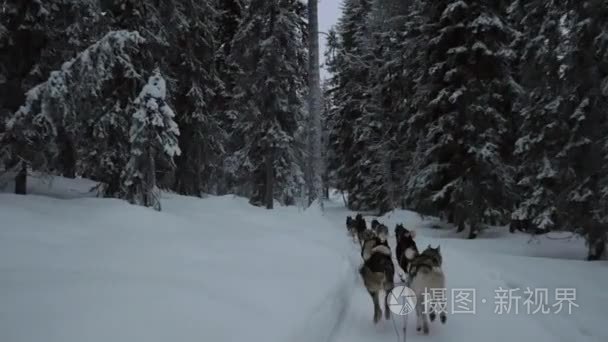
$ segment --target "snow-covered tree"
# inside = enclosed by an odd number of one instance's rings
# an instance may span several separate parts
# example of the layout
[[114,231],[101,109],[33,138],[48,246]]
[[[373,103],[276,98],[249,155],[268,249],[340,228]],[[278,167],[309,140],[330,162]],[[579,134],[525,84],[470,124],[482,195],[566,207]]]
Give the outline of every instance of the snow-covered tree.
[[424,74],[418,85],[414,101],[417,112],[409,120],[409,136],[416,140],[418,147],[413,156],[415,162],[407,189],[409,204],[424,211],[440,215],[464,228],[465,224],[470,226],[470,237],[475,237],[477,231],[483,223],[503,223],[508,220],[514,194],[513,169],[510,163],[511,135],[513,128],[510,119],[512,112],[511,103],[519,88],[512,76],[510,66],[515,53],[509,48],[512,32],[505,19],[505,10],[500,3],[481,3],[473,1],[447,0],[421,3],[422,13],[425,19],[423,35],[426,40]]
[[[608,121],[605,116],[608,105],[608,93],[606,85],[608,81],[608,8],[603,1],[592,0],[580,2],[572,2],[570,15],[566,17],[571,21],[572,49],[565,73],[565,83],[568,87],[572,106],[566,107],[567,121],[569,131],[568,140],[558,155],[564,159],[568,166],[568,179],[575,187],[565,195],[565,202],[562,219],[572,227],[581,227],[592,247],[599,241],[606,241],[608,210],[601,199],[605,194],[605,188],[600,185],[607,174],[606,159],[608,155],[606,145],[606,132],[608,128]],[[604,235],[594,233],[595,227],[603,227]]]
[[514,154],[518,157],[522,200],[514,214],[517,224],[538,229],[575,230],[587,235],[590,244],[590,256],[597,241],[606,241],[597,231],[604,226],[606,214],[602,191],[606,172],[604,161],[606,157],[605,140],[606,121],[603,109],[606,105],[606,94],[603,90],[608,70],[606,66],[606,6],[598,1],[575,2],[571,1],[514,1],[510,9],[512,18],[522,33],[516,41],[516,46],[520,52],[519,71],[522,85],[526,88],[525,96],[519,97],[518,110],[522,117]]
[[176,120],[181,129],[180,143],[183,153],[175,159],[176,167],[173,175],[167,174],[162,181],[163,185],[172,188],[182,194],[200,196],[204,193],[216,193],[223,190],[223,159],[228,150],[228,129],[231,125],[227,103],[231,91],[224,85],[232,71],[226,63],[226,55],[229,51],[231,35],[239,24],[239,13],[241,9],[241,0],[223,1],[208,0],[196,1],[187,0],[153,1],[113,0],[107,2],[106,11],[115,27],[123,29],[137,29],[148,42],[148,47],[140,62],[147,71],[159,65],[171,89],[170,100],[179,116]]
[[295,135],[304,116],[304,97],[306,93],[306,53],[304,35],[304,8],[298,0],[255,0],[250,3],[244,21],[236,35],[232,47],[232,61],[239,65],[242,72],[238,77],[235,90],[237,117],[233,134],[238,135],[242,142],[231,159],[239,177],[250,184],[250,200],[252,204],[262,205],[272,209],[275,198],[284,203],[292,203],[302,184],[301,168],[299,163],[301,151],[295,143]]
[[331,96],[334,107],[330,113],[331,131],[329,135],[329,147],[331,151],[328,166],[336,181],[336,188],[349,193],[349,208],[356,210],[372,210],[378,207],[376,194],[371,192],[372,188],[378,189],[372,168],[377,164],[375,160],[368,159],[367,151],[370,142],[382,128],[378,125],[374,116],[377,112],[376,102],[373,102],[370,82],[371,78],[373,55],[370,43],[373,42],[371,32],[367,24],[367,19],[371,9],[371,0],[349,0],[344,2],[343,11],[335,33],[331,33],[328,41],[329,49],[328,68],[333,73],[327,96]]
[[564,108],[571,106],[569,96],[562,85],[565,81],[563,72],[567,54],[572,50],[572,39],[567,18],[564,13],[566,3],[557,1],[516,1],[509,7],[509,14],[519,33],[513,45],[518,53],[518,62],[515,68],[520,82],[525,89],[517,99],[515,109],[516,113],[515,120],[518,129],[514,152],[518,166],[518,186],[520,190],[520,200],[512,216],[512,226],[531,230],[542,229],[548,230],[560,225],[557,221],[557,202],[560,191],[567,185],[564,164],[557,155],[566,141],[568,128],[563,114]]
[[166,82],[157,68],[134,102],[137,109],[133,114],[129,136],[129,140],[131,145],[130,156],[125,172],[125,184],[129,198],[136,204],[152,207],[160,211],[161,207],[159,193],[157,185],[157,160],[161,160],[174,167],[173,158],[180,155],[181,151],[178,144],[179,128],[174,120],[175,114],[166,101],[167,94]]
[[322,197],[324,164],[322,158],[322,137],[321,114],[322,106],[320,77],[319,52],[318,0],[308,0],[308,30],[309,54],[308,58],[309,64],[308,74],[309,80],[308,87],[309,91],[308,100],[308,111],[311,130],[309,146],[309,152],[311,157],[309,162],[312,175],[309,185],[309,202],[317,198],[322,207],[323,202]]
[[[101,38],[106,31],[99,1],[91,0],[83,1],[77,0],[21,1],[13,0],[2,1],[0,12],[0,95],[0,121],[4,122],[9,117],[25,102],[25,93],[49,78],[49,73],[53,70],[59,69],[63,63]],[[74,133],[60,124],[57,129],[59,153],[57,157],[61,173],[67,176],[74,176],[75,169],[74,144]],[[14,167],[18,159],[14,154],[0,158],[8,168]],[[0,133],[5,129],[0,124]]]
[[[145,42],[137,32],[113,31],[83,51],[71,60],[63,64],[60,70],[53,71],[47,81],[38,85],[26,93],[26,102],[8,121],[6,126],[7,130],[3,138],[5,155],[27,161],[34,169],[45,172],[52,172],[57,169],[65,170],[65,165],[60,164],[66,160],[58,157],[67,136],[72,141],[78,141],[78,151],[73,143],[73,158],[80,161],[80,174],[88,175],[87,170],[96,170],[97,174],[106,175],[96,162],[100,162],[93,140],[88,139],[91,128],[110,111],[114,108],[116,100],[106,98],[107,93],[123,94],[139,75],[132,57],[138,53],[140,45]],[[98,181],[111,183],[106,177],[99,177]],[[96,155],[92,158],[87,158],[92,154]],[[117,146],[111,145],[116,150]]]

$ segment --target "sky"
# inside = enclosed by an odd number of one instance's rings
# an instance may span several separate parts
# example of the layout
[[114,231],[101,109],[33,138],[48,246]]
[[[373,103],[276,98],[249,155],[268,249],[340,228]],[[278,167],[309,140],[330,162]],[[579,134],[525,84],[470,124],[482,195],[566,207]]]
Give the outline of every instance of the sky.
[[[319,27],[320,32],[328,32],[331,27],[336,24],[340,15],[340,8],[343,0],[318,0],[318,5]],[[328,73],[323,69],[324,61],[324,53],[326,44],[326,36],[321,33],[319,37],[320,41],[320,52],[321,74],[321,79],[328,78]]]

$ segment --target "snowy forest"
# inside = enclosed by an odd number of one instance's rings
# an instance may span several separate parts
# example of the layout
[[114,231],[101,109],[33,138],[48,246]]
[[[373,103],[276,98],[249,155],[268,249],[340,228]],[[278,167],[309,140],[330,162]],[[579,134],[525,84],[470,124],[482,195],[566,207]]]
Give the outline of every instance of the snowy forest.
[[[233,194],[244,196],[255,206],[310,204],[331,189],[344,192],[349,210],[383,213],[402,208],[440,217],[474,238],[488,225],[509,225],[511,229],[539,233],[558,230],[578,232],[589,240],[592,258],[598,256],[606,238],[608,219],[608,5],[604,0],[524,0],[486,1],[452,0],[344,0],[340,22],[327,34],[326,66],[331,76],[323,82],[321,95],[310,89],[310,31],[306,0],[0,0],[0,155],[0,172],[15,174],[15,193],[25,194],[28,172],[99,181],[98,196],[114,197],[161,210],[160,190],[195,196]],[[309,115],[317,97],[322,117]]]

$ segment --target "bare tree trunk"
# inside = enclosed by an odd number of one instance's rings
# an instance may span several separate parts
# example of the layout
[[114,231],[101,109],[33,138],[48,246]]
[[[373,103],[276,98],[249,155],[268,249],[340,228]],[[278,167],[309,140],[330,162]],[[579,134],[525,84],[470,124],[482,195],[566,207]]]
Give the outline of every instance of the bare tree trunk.
[[26,195],[27,191],[27,163],[23,160],[19,163],[21,163],[21,168],[15,178],[15,194],[17,194]]
[[195,146],[195,158],[196,162],[194,166],[194,188],[196,192],[195,194],[197,197],[201,197],[202,189],[202,183],[201,179],[203,160],[202,162],[203,155],[202,148],[200,145],[196,145],[198,146]]
[[313,154],[313,180],[314,196],[318,201],[323,211],[323,174],[324,164],[322,159],[321,146],[322,131],[321,116],[321,100],[320,77],[319,54],[318,10],[318,0],[308,0],[309,40],[309,112],[313,126],[313,144],[312,148]]
[[58,139],[59,145],[61,149],[60,154],[61,163],[62,167],[62,175],[68,178],[72,178],[72,179],[76,177],[76,151],[73,143],[71,138],[63,127],[60,127],[58,131]]
[[274,153],[274,149],[271,148],[267,153],[265,159],[265,172],[266,180],[265,184],[266,188],[265,199],[267,209],[273,209],[273,202],[274,202],[273,198],[274,174],[273,165]]
[[145,190],[145,206],[152,207],[160,212],[160,204],[159,200],[156,196],[155,189],[156,191],[156,181],[155,158],[155,154],[153,146],[148,146],[147,157],[148,166],[146,171]]

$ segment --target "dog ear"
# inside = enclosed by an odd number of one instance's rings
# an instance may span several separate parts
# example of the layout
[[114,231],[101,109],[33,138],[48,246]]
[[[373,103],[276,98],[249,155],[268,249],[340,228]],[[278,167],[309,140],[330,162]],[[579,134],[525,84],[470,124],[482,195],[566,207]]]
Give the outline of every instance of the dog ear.
[[440,252],[440,245],[438,245],[437,249],[436,247],[437,252]]
[[427,248],[428,249],[432,249],[431,245],[429,244]]
[[409,230],[409,235],[413,238],[411,239],[415,239],[416,235],[416,231],[415,230],[411,230],[410,232]]

